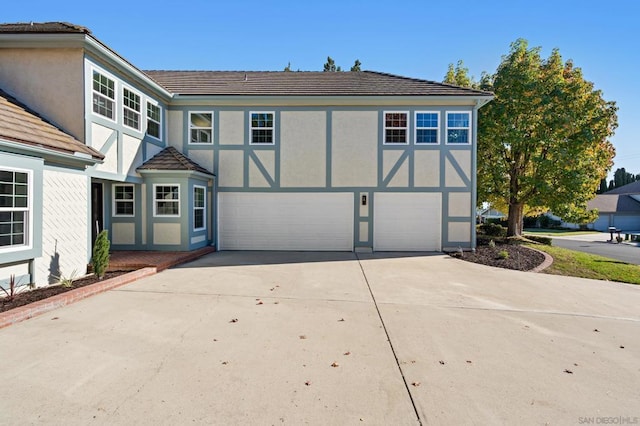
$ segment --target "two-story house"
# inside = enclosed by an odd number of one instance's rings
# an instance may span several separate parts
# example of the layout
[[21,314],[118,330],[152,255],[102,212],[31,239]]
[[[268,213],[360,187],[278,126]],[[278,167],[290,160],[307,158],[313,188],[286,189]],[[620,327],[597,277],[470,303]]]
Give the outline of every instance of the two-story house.
[[[99,230],[108,229],[113,249],[142,250],[190,250],[213,244],[220,250],[287,250],[432,251],[475,248],[476,136],[478,109],[493,98],[490,93],[428,81],[375,72],[281,72],[141,71],[92,35],[87,28],[64,23],[0,24],[0,89],[28,114],[41,116],[40,123],[73,140],[78,149],[65,155],[74,159],[59,164],[47,155],[47,133],[29,140],[6,137],[5,123],[0,122],[0,175],[7,177],[0,185],[0,281],[11,272],[41,286],[53,275],[83,269],[90,257],[91,243]],[[16,218],[24,217],[21,238],[14,238]]]

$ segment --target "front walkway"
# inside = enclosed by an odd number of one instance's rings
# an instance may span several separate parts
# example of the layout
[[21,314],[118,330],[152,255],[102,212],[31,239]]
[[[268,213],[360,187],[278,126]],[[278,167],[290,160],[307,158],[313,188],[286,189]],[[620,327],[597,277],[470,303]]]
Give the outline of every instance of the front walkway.
[[158,272],[180,264],[194,260],[206,254],[215,252],[215,247],[208,246],[197,250],[185,252],[183,251],[111,251],[110,256],[109,271],[130,271],[140,269],[146,267],[155,267]]

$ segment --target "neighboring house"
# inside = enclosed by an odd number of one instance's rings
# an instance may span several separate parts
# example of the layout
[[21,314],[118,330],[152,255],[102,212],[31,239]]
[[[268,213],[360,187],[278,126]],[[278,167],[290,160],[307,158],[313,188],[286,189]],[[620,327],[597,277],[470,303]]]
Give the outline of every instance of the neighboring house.
[[607,231],[609,227],[615,227],[624,231],[640,231],[640,180],[598,195],[588,203],[588,209],[598,209],[599,213],[599,217],[593,224],[594,229],[601,231]]
[[477,223],[486,223],[492,220],[498,220],[498,221],[507,219],[507,215],[506,215],[498,210],[489,207],[485,208],[481,208],[477,209]]
[[[478,109],[492,99],[492,93],[375,72],[261,72],[141,71],[94,37],[87,28],[65,23],[0,24],[0,86],[96,154],[86,154],[87,168],[78,171],[78,193],[84,193],[84,204],[73,211],[86,219],[67,229],[84,242],[72,255],[74,266],[90,260],[90,243],[99,229],[108,229],[113,249],[150,250],[190,250],[213,244],[220,250],[294,250],[431,251],[475,247],[476,137]],[[6,277],[9,262],[32,262],[36,253],[26,250],[38,237],[33,233],[23,248],[0,246],[0,277]],[[14,162],[1,153],[0,172],[12,169]],[[56,224],[42,224],[43,236]],[[40,284],[43,278],[37,274],[30,279]],[[31,215],[37,217],[40,213],[35,203]]]

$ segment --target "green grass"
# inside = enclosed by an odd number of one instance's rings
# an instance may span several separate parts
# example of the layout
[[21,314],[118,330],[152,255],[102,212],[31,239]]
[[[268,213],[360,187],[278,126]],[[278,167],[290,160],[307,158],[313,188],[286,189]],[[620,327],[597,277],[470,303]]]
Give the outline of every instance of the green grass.
[[640,265],[629,264],[621,261],[591,254],[566,249],[558,247],[539,245],[530,245],[539,250],[546,252],[554,258],[553,265],[543,271],[544,273],[585,278],[614,281],[635,284],[640,284]]
[[584,235],[598,233],[600,232],[596,231],[571,230],[563,229],[551,229],[529,228],[524,229],[524,234],[528,234],[550,236],[557,236],[580,235]]

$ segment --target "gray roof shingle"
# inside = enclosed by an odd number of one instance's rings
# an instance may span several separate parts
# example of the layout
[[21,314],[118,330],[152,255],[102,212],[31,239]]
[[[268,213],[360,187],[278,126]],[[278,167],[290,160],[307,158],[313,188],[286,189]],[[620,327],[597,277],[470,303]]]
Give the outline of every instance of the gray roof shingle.
[[620,187],[614,189],[606,192],[606,194],[640,194],[640,181],[636,181]]
[[184,95],[245,95],[276,96],[280,95],[305,96],[463,96],[492,97],[493,93],[424,80],[371,71],[353,72],[320,72],[226,71],[172,71],[151,70],[143,72],[171,92]]
[[161,170],[184,171],[195,171],[214,176],[214,174],[179,152],[176,148],[169,146],[164,149],[137,168],[138,171],[143,170]]
[[640,213],[640,203],[636,200],[628,195],[620,194],[612,194],[609,192],[607,193],[598,195],[593,199],[587,203],[588,209],[597,209],[601,213],[614,213],[631,212]]
[[91,34],[91,32],[88,28],[73,24],[64,22],[45,22],[43,23],[28,22],[24,23],[6,23],[0,24],[0,33],[76,33]]
[[15,98],[0,89],[0,138],[27,145],[41,147],[72,154],[77,152],[89,155],[94,158],[103,159],[104,155],[71,136],[44,119],[36,112],[30,109]]

